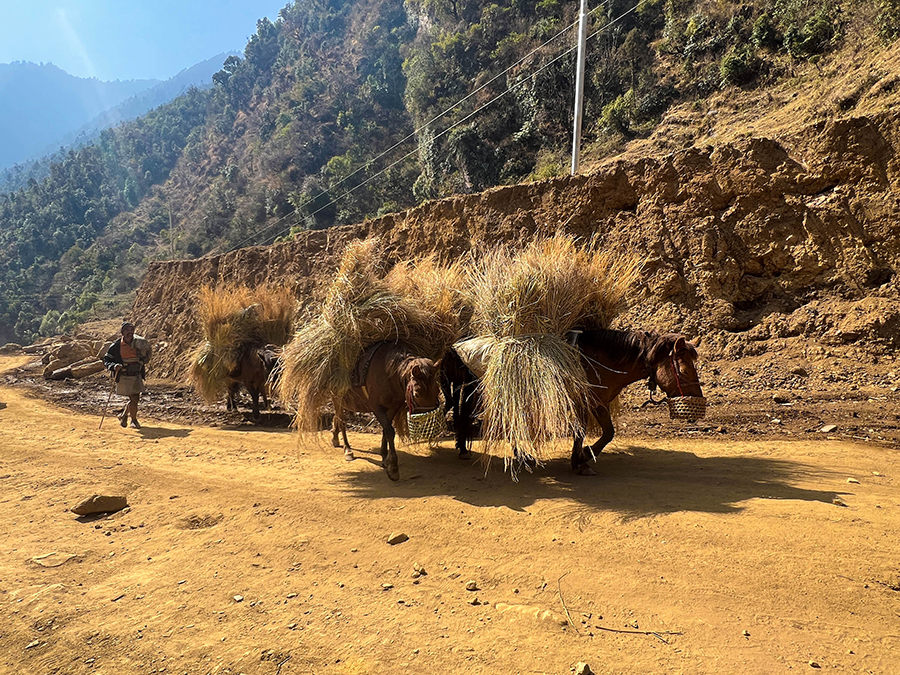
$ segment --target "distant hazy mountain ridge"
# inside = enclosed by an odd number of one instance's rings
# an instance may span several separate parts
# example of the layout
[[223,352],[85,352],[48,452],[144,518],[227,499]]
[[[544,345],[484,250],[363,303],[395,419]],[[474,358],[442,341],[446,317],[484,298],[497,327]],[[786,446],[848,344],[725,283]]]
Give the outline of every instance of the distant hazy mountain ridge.
[[0,168],[24,161],[44,151],[51,143],[85,124],[98,115],[136,94],[159,84],[159,80],[137,80],[106,82],[72,76],[52,64],[38,64],[23,62],[16,62],[9,64],[0,64],[0,129],[2,133],[0,144]]
[[191,87],[203,89],[211,87],[213,74],[221,69],[226,57],[239,52],[225,52],[183,70],[171,78],[136,94],[109,109],[104,111],[72,133],[67,134],[54,144],[47,148],[47,153],[57,151],[60,146],[68,146],[74,143],[87,142],[96,137],[101,130],[138,117],[150,110],[170,101]]

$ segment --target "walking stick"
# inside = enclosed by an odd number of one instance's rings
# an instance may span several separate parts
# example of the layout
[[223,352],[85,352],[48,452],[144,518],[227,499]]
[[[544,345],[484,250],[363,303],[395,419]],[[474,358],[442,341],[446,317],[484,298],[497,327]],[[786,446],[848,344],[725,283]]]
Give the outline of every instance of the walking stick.
[[108,396],[107,402],[106,402],[98,429],[102,429],[102,425],[111,399],[112,394],[115,389],[116,383],[116,378],[111,374],[112,386]]

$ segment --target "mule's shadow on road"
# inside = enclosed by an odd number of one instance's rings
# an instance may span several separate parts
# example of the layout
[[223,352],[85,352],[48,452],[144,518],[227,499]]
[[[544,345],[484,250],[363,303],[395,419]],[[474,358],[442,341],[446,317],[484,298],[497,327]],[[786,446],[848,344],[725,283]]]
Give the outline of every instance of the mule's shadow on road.
[[504,471],[501,460],[494,459],[489,471],[485,474],[485,464],[477,458],[469,461],[459,460],[451,446],[443,443],[428,456],[410,455],[398,449],[401,477],[399,482],[390,482],[384,471],[352,470],[361,458],[380,465],[380,457],[376,449],[356,451],[357,461],[348,463],[346,478],[348,493],[359,498],[417,498],[442,495],[479,507],[507,507],[520,512],[540,500],[566,498],[593,509],[618,512],[625,520],[682,511],[733,513],[743,510],[742,503],[753,498],[830,502],[841,493],[796,487],[796,482],[834,478],[831,474],[816,467],[789,461],[747,456],[724,456],[702,457],[687,451],[665,450],[632,445],[617,447],[615,451],[601,454],[594,466],[597,476],[578,476],[572,470],[568,458],[555,459],[529,473],[520,471],[517,483]]

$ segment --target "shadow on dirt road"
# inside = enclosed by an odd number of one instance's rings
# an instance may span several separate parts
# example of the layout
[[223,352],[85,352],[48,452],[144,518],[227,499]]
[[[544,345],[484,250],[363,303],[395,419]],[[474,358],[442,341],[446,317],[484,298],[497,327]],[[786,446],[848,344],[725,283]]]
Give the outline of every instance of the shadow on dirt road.
[[[724,514],[741,512],[743,502],[753,499],[816,501],[831,504],[839,493],[795,487],[796,482],[827,479],[821,470],[800,463],[743,455],[702,457],[690,452],[631,445],[599,456],[596,464],[597,476],[574,475],[567,458],[554,459],[530,473],[520,472],[518,483],[513,481],[496,460],[485,476],[483,463],[476,459],[464,464],[449,448],[440,447],[429,456],[413,455],[399,450],[402,481],[393,484],[382,471],[353,471],[354,462],[348,464],[348,493],[360,499],[396,498],[416,500],[441,494],[477,507],[505,507],[521,512],[538,501],[562,498],[574,500],[589,510],[616,511],[623,521],[684,511]],[[358,460],[381,464],[377,449],[365,451],[355,450]]]

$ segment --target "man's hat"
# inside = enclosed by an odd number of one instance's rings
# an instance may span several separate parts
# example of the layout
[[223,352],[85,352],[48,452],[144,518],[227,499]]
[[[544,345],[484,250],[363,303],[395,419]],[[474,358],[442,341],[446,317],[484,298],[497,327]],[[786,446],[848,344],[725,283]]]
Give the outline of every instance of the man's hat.
[[135,327],[133,323],[129,321],[125,321],[121,324],[120,331],[121,332],[123,331],[128,327],[134,328]]

